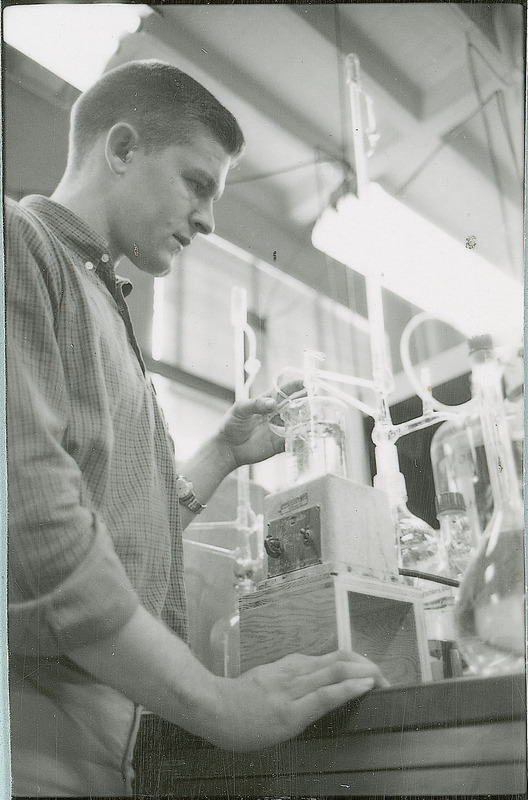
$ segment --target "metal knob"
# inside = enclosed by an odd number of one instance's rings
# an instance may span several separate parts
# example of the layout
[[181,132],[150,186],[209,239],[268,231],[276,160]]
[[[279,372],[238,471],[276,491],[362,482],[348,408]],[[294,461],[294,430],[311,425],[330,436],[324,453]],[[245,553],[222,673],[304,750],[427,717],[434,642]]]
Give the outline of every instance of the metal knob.
[[280,558],[284,551],[284,546],[281,540],[275,537],[267,536],[264,541],[264,546],[267,553],[271,558]]

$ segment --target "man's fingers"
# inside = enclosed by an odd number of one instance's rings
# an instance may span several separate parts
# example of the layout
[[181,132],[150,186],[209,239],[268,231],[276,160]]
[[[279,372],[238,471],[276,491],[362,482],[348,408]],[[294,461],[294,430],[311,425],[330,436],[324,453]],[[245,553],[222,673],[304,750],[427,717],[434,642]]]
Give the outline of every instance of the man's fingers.
[[339,650],[316,656],[311,656],[300,654],[294,654],[286,656],[281,659],[276,663],[284,666],[285,669],[292,669],[298,674],[307,674],[335,663],[342,663],[360,665],[366,666],[370,671],[377,668],[368,658],[356,652],[348,650]]
[[236,416],[242,419],[246,419],[250,417],[254,414],[264,415],[269,413],[276,409],[277,405],[275,400],[269,397],[259,397],[259,398],[244,400],[240,400],[235,403],[233,407],[233,411]]
[[[269,396],[264,395],[257,398],[237,401],[235,408],[240,415],[246,417],[255,414],[259,414],[263,415],[271,413],[278,408],[279,402],[275,399]],[[307,390],[303,390],[299,393],[297,390],[297,384],[290,384],[288,388],[295,392],[297,396],[305,396]]]
[[256,667],[243,674],[227,687],[234,690],[234,697],[225,699],[228,714],[234,715],[239,720],[244,717],[245,709],[254,708],[255,698],[259,698],[263,712],[259,717],[259,725],[255,730],[255,719],[245,733],[237,737],[236,748],[245,750],[266,746],[299,734],[305,728],[319,718],[336,708],[359,697],[375,687],[384,685],[382,676],[377,666],[361,655],[347,651],[339,651],[317,656],[291,654],[272,663]]
[[363,695],[374,687],[376,680],[372,677],[364,677],[362,678],[355,678],[322,687],[316,691],[299,698],[294,704],[296,715],[299,722],[299,731],[326,714],[342,705]]
[[292,699],[296,700],[325,688],[345,683],[349,681],[370,681],[370,688],[379,683],[381,676],[375,666],[368,662],[361,661],[355,662],[348,662],[337,660],[317,669],[305,670],[291,677],[291,684],[289,688],[289,693]]
[[[368,664],[372,667],[373,663],[367,657],[352,651],[337,651],[336,656],[342,660]],[[379,668],[375,667],[375,686],[378,688],[388,688],[391,684],[384,676]]]

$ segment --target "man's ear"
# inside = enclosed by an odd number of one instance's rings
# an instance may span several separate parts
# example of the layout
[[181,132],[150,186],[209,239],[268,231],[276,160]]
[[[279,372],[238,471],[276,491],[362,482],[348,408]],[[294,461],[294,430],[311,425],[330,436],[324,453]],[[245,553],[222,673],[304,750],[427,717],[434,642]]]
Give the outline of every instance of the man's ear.
[[121,122],[114,125],[107,133],[105,145],[105,157],[108,165],[112,172],[117,175],[122,175],[127,169],[127,165],[130,161],[133,155],[133,151],[137,149],[139,137],[135,129],[129,123]]

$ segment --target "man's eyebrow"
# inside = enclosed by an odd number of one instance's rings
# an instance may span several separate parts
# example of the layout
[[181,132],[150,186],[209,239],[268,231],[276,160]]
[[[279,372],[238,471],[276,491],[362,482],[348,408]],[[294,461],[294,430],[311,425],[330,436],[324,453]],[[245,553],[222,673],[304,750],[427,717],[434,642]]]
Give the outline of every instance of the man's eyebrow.
[[204,190],[209,192],[216,197],[220,192],[220,188],[218,182],[209,174],[201,168],[194,168],[190,170],[189,174],[200,182]]

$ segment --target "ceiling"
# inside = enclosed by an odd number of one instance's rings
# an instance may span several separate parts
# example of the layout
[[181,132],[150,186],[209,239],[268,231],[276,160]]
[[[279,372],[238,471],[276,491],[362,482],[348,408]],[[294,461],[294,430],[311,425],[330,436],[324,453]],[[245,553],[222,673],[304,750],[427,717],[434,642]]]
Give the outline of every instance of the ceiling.
[[360,59],[362,88],[371,99],[379,140],[368,162],[368,177],[461,241],[474,235],[480,254],[521,281],[523,273],[524,55],[525,30],[523,6],[510,3],[383,3],[201,5],[171,4],[152,7],[139,32],[124,39],[111,65],[135,58],[155,57],[170,60],[205,84],[238,118],[248,143],[244,159],[228,180],[229,187],[216,210],[217,234],[305,282],[364,313],[364,297],[358,276],[349,276],[310,244],[313,222],[346,180],[354,180],[355,164],[352,142],[352,124],[344,66],[346,54],[354,53]]
[[[203,82],[238,117],[247,141],[246,155],[228,179],[228,188],[215,210],[218,234],[260,260],[269,263],[366,318],[365,278],[313,248],[311,235],[315,220],[345,187],[354,191],[355,170],[352,121],[344,65],[349,53],[359,58],[362,89],[372,104],[379,140],[367,164],[368,178],[463,243],[472,236],[478,253],[519,282],[519,307],[522,302],[524,219],[523,213],[525,26],[523,5],[512,3],[352,3],[313,4],[281,3],[136,5],[144,15],[140,30],[123,38],[108,67],[136,58],[161,58],[172,62]],[[66,160],[69,109],[79,93],[76,88],[11,46],[3,44],[4,188],[14,198],[33,192],[51,193],[61,176]],[[468,370],[465,336],[445,326],[429,325],[415,341],[415,362],[445,354],[444,380]],[[385,290],[384,319],[395,372],[400,370],[399,342],[403,330],[417,308]],[[366,100],[362,105],[363,124],[368,120]],[[504,312],[507,321],[520,315]],[[402,397],[410,389],[402,384]]]

